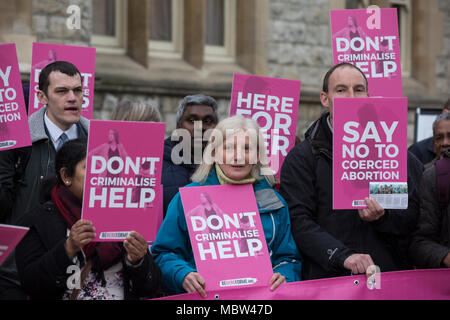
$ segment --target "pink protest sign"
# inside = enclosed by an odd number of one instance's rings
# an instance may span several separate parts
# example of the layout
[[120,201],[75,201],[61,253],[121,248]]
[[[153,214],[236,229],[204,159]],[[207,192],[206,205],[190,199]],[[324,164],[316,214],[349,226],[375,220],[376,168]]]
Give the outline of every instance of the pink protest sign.
[[334,64],[345,62],[352,63],[362,70],[368,80],[368,88],[371,96],[396,97],[402,97],[402,78],[397,13],[397,9],[393,8],[373,9],[330,10],[333,56]]
[[302,82],[295,80],[284,79],[242,74],[234,74],[230,106],[230,116],[240,114],[252,118],[257,121],[264,133],[265,142],[267,149],[267,153],[271,168],[278,179],[280,176],[280,169],[285,158],[295,143],[301,83]]
[[271,262],[252,186],[248,184],[244,185],[225,185],[179,188],[197,269],[206,281],[207,290],[225,289],[240,286],[267,286],[273,273]]
[[110,121],[105,121],[91,120],[88,144],[88,154],[86,164],[86,171],[82,214],[83,218],[91,221],[96,229],[97,236],[94,241],[116,241],[124,239],[133,230],[138,232],[149,242],[154,241],[157,232],[160,209],[161,177],[163,148],[165,129],[165,123]]
[[32,63],[30,77],[30,83],[29,106],[28,114],[29,116],[43,106],[39,101],[36,93],[39,89],[39,76],[42,69],[47,65],[56,61],[66,61],[70,62],[76,66],[80,72],[82,77],[83,98],[82,109],[82,116],[91,119],[92,117],[93,109],[95,70],[95,65],[96,49],[92,47],[87,47],[71,46],[59,44],[41,43],[34,42],[32,49]]
[[[228,290],[218,290],[208,293],[206,300],[325,300],[450,300],[450,269],[431,269],[429,270],[417,270],[390,272],[382,272],[377,277],[378,284],[370,290],[367,281],[366,275],[361,275],[295,282],[285,283],[272,292],[269,288],[261,287],[239,288]],[[197,292],[166,297],[160,300],[198,300],[203,299]]]
[[28,232],[29,228],[17,226],[0,224],[0,265],[3,263],[11,252],[17,245],[22,239],[25,235]]
[[22,86],[15,44],[1,44],[0,47],[0,151],[9,149],[18,148],[31,145],[31,140],[27,115]]
[[364,199],[369,196],[375,198],[383,208],[398,209],[403,209],[407,207],[408,194],[407,187],[407,98],[335,98],[334,102],[333,121],[333,209],[354,209],[367,208]]

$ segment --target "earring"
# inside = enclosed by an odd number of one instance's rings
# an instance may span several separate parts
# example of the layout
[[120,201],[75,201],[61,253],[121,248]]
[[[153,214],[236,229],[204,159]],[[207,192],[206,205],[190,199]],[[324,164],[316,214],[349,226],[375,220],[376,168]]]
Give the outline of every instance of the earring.
[[67,180],[64,182],[68,185],[70,182]]

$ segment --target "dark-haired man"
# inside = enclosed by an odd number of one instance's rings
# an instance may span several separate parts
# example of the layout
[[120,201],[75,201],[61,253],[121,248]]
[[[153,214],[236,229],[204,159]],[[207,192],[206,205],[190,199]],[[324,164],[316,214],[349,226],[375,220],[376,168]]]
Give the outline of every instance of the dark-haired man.
[[[38,205],[40,190],[40,181],[46,176],[54,172],[54,161],[56,152],[66,141],[78,138],[87,142],[89,121],[81,116],[82,104],[83,99],[81,74],[73,64],[65,61],[56,61],[46,66],[41,72],[39,79],[39,90],[37,94],[39,101],[46,106],[29,116],[29,123],[32,146],[23,148],[9,150],[0,152],[0,222],[19,226],[24,215]],[[14,261],[14,254],[12,253],[0,268],[0,299],[19,299],[24,298],[23,292],[21,292]]]
[[[366,273],[369,267],[375,265],[383,271],[390,271],[405,268],[407,264],[407,238],[414,229],[418,218],[418,203],[410,201],[408,210],[385,210],[373,199],[366,199],[368,208],[361,210],[332,210],[332,171],[333,99],[341,97],[368,97],[368,82],[362,71],[350,63],[341,63],[331,68],[324,78],[320,101],[327,111],[311,125],[305,135],[305,139],[290,151],[282,166],[280,192],[289,206],[293,235],[298,247],[304,258],[303,269],[303,280]],[[408,184],[411,196],[414,192],[422,171],[420,162],[412,155],[408,153]]]
[[[185,132],[186,138],[189,142],[190,148],[182,148],[182,136],[179,141],[175,141],[170,137],[165,140],[162,173],[163,195],[163,211],[165,216],[169,203],[179,190],[179,188],[185,186],[191,182],[190,178],[197,168],[207,141],[203,135],[206,131],[215,127],[219,120],[218,107],[216,100],[212,97],[200,94],[185,96],[181,101],[178,108],[176,117],[177,129]],[[188,154],[182,154],[182,150],[189,150]],[[197,125],[200,130],[196,130],[195,123],[199,124]]]

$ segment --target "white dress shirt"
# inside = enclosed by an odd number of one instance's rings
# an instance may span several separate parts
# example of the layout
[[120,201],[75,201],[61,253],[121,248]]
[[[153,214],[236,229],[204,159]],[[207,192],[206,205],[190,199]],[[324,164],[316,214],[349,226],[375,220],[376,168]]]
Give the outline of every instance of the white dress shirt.
[[66,134],[69,140],[77,139],[78,137],[77,127],[74,123],[68,130],[64,131],[61,129],[51,121],[48,117],[46,112],[44,116],[44,121],[48,131],[50,135],[50,139],[52,142],[56,150],[60,142],[60,136],[64,133]]

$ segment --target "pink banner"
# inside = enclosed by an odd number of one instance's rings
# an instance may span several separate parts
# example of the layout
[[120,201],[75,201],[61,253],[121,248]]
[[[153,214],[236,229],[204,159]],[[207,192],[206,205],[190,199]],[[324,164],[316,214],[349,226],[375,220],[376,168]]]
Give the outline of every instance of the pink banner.
[[288,153],[295,144],[299,103],[301,82],[297,80],[281,79],[260,76],[241,74],[234,74],[230,106],[230,115],[239,114],[250,117],[257,121],[260,126],[265,133],[265,140],[270,166],[277,178],[280,178],[280,170],[283,162]]
[[91,119],[93,111],[95,72],[95,67],[96,49],[92,47],[87,47],[71,46],[59,44],[41,43],[34,42],[32,49],[32,61],[30,81],[29,107],[28,114],[29,116],[43,106],[38,100],[36,92],[39,90],[39,76],[42,69],[47,65],[56,61],[66,61],[70,62],[76,66],[80,72],[82,77],[83,96],[82,111],[82,116]]
[[17,245],[22,239],[25,235],[28,232],[29,228],[17,226],[0,224],[0,265],[3,263],[11,252]]
[[15,44],[4,44],[0,45],[0,151],[9,149],[18,148],[31,145],[31,140],[28,121],[21,80]]
[[93,222],[97,235],[94,241],[116,241],[124,239],[130,231],[137,231],[149,242],[154,241],[159,227],[161,198],[161,181],[162,161],[165,127],[165,123],[106,121],[91,120],[88,144],[88,154],[86,164],[86,173],[82,217]]
[[226,185],[180,188],[180,192],[197,269],[198,273],[205,279],[207,288],[211,290],[229,288],[240,286],[263,286],[268,283],[273,273],[271,262],[259,213],[252,185],[246,184],[244,185]]
[[[431,270],[419,270],[403,271],[380,273],[378,277],[378,284],[370,290],[367,284],[365,275],[332,278],[315,280],[285,283],[272,292],[268,287],[256,287],[217,291],[208,291],[205,300],[450,300],[450,269],[433,269]],[[197,293],[189,293],[165,297],[159,300],[202,300],[201,296]]]
[[335,98],[334,102],[333,121],[333,209],[354,209],[367,208],[364,199],[369,196],[376,199],[383,208],[398,209],[406,209],[408,200],[407,181],[407,98]]
[[334,64],[345,62],[352,63],[361,69],[368,79],[368,87],[370,96],[399,97],[403,96],[402,91],[402,78],[397,13],[397,9],[393,8],[373,9],[364,9],[330,10],[332,41]]

